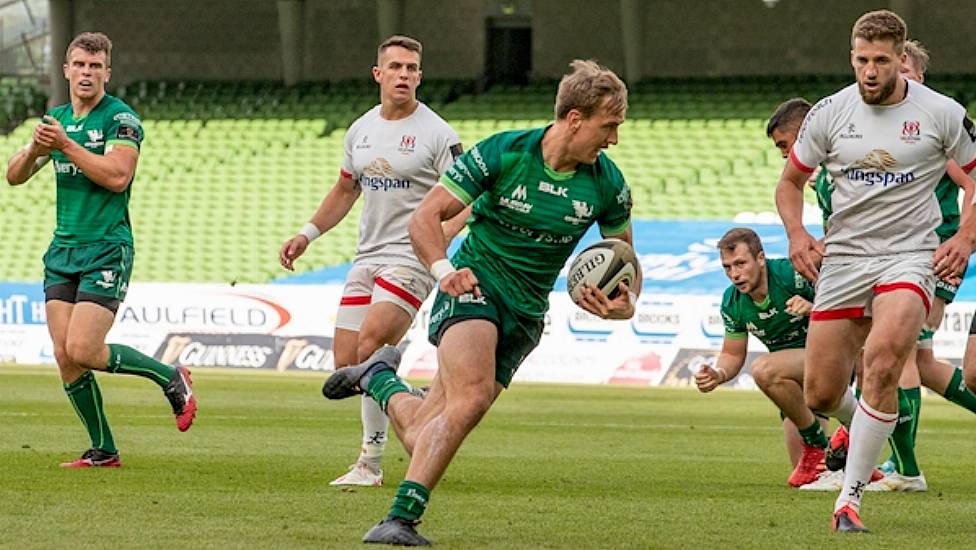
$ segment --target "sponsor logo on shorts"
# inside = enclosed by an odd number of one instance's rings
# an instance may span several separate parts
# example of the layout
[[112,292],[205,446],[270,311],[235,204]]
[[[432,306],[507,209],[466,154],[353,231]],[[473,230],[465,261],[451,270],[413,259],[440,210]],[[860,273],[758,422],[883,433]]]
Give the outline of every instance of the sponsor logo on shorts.
[[106,289],[110,289],[115,286],[116,282],[116,272],[109,270],[104,270],[100,272],[103,280],[95,281],[95,284],[101,287]]
[[466,304],[487,305],[486,298],[484,295],[476,296],[472,293],[466,293],[457,297],[458,302],[461,304]]

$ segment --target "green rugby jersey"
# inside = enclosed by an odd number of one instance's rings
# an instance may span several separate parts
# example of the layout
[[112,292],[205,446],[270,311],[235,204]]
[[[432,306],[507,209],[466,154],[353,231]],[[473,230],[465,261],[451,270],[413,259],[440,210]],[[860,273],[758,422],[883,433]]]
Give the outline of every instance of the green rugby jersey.
[[814,298],[814,289],[806,279],[796,273],[788,259],[766,260],[768,295],[762,304],[756,304],[749,295],[741,292],[731,285],[724,292],[721,308],[727,338],[738,339],[747,338],[747,332],[752,334],[765,344],[771,352],[786,349],[804,348],[809,320],[809,316],[796,316],[786,312],[786,303],[791,297],[798,295],[812,302]]
[[630,192],[621,173],[612,161],[601,152],[595,164],[580,164],[574,172],[555,172],[543,162],[541,143],[546,128],[529,130],[504,132],[487,138],[459,157],[441,178],[441,184],[466,205],[473,203],[469,234],[451,260],[455,267],[471,267],[482,281],[507,298],[506,303],[516,313],[531,318],[541,318],[548,307],[548,296],[559,273],[581,237],[595,221],[604,235],[620,235],[630,226]]
[[[959,187],[946,172],[936,186],[935,193],[942,215],[942,223],[935,229],[942,243],[947,240],[958,232],[961,216],[958,201]],[[825,229],[831,212],[831,195],[833,188],[825,169],[821,169],[816,177],[815,188],[819,207],[823,213],[823,222]]]
[[949,239],[958,231],[961,217],[958,200],[959,187],[950,177],[947,173],[942,176],[935,189],[935,194],[938,201],[942,215],[942,223],[936,228],[936,232],[942,242]]
[[[100,186],[88,179],[75,164],[60,151],[52,151],[57,187],[57,214],[53,245],[71,246],[96,242],[120,242],[132,244],[132,234],[128,211],[131,183],[123,192],[117,193]],[[90,152],[103,155],[107,146],[127,146],[139,148],[143,139],[143,131],[139,117],[129,106],[116,97],[107,94],[87,115],[77,119],[73,116],[71,103],[55,107],[47,113],[58,120],[70,138]]]

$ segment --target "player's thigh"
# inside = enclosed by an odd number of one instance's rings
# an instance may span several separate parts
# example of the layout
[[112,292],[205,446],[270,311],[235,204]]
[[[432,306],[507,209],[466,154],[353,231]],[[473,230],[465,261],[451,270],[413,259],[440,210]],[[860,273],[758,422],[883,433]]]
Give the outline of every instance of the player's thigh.
[[466,319],[453,324],[444,331],[438,347],[438,374],[446,396],[449,402],[467,396],[473,399],[482,399],[489,398],[493,402],[495,395],[495,359],[498,342],[498,329],[494,323],[485,319]]
[[98,303],[87,301],[75,303],[72,313],[66,340],[66,346],[69,356],[77,363],[88,368],[104,369],[107,365],[108,353],[105,343],[106,335],[113,326],[115,315],[113,311]]
[[878,352],[893,352],[900,356],[905,356],[913,350],[926,316],[925,304],[919,294],[912,290],[905,289],[886,292],[875,297],[872,305],[873,317],[873,325],[865,343],[866,365],[870,366],[872,354]]
[[937,288],[936,293],[936,297],[932,302],[931,307],[925,322],[925,326],[933,330],[937,330],[941,326],[943,319],[947,303],[951,303],[946,300],[940,292],[941,288]]
[[862,318],[819,320],[810,323],[806,342],[805,365],[803,377],[804,385],[807,395],[821,395],[823,391],[828,395],[840,394],[850,383],[852,371],[855,366],[859,352],[870,328],[870,320]]
[[769,370],[769,375],[772,379],[779,380],[787,379],[792,380],[801,385],[803,384],[803,378],[806,354],[803,348],[786,349],[768,353],[765,358],[765,368]]

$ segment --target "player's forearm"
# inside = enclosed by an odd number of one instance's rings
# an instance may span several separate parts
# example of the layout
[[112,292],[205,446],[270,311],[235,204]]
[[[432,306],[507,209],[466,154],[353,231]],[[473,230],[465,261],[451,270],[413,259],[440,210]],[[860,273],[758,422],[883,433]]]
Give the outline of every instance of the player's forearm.
[[798,188],[794,183],[786,179],[781,179],[775,191],[775,198],[777,209],[782,220],[785,228],[788,235],[792,235],[796,230],[804,230],[802,222],[803,206],[803,193],[802,188]]
[[431,207],[425,201],[415,212],[411,218],[409,226],[409,232],[412,245],[417,258],[428,268],[435,262],[446,258],[447,243],[444,231],[441,225],[442,215],[440,211]]
[[14,154],[9,160],[6,173],[6,179],[11,186],[21,185],[30,179],[37,171],[43,163],[45,159],[36,149],[33,143]]
[[716,360],[714,368],[718,371],[725,373],[725,379],[723,383],[733,379],[741,372],[745,362],[745,356],[741,356],[722,351]]
[[469,205],[460,213],[449,219],[441,223],[445,242],[450,242],[457,236],[467,223],[467,221],[471,214],[471,205]]
[[135,171],[122,159],[116,156],[101,155],[90,152],[72,140],[62,151],[68,158],[91,181],[104,188],[117,193],[123,192],[131,182]]
[[351,185],[344,185],[341,181],[333,187],[320,204],[310,221],[323,233],[332,229],[348,215],[360,194],[359,189]]

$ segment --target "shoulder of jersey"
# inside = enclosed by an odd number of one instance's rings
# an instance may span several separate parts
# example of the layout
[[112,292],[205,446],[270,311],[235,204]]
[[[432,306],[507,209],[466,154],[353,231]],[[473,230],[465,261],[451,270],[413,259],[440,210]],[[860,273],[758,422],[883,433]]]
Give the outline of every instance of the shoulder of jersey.
[[378,104],[361,115],[354,121],[350,125],[347,132],[351,133],[361,125],[378,117],[381,106],[382,105]]
[[140,119],[134,109],[123,100],[115,96],[107,96],[108,101],[106,107],[107,111],[114,114],[122,113],[126,113],[134,117],[137,122]]
[[955,99],[923,84],[915,82],[909,82],[909,97],[926,104],[943,104],[957,106],[962,107]]
[[742,294],[734,285],[730,283],[723,293],[722,302],[722,308],[726,307],[730,308],[734,306]]
[[605,177],[612,181],[623,180],[623,175],[619,168],[615,163],[604,151],[600,151],[596,161],[593,166],[594,173],[599,177]]
[[541,141],[541,135],[533,138],[533,133],[541,130],[539,129],[527,129],[523,130],[509,130],[496,133],[481,141],[484,142],[491,142],[496,148],[512,151],[527,150],[534,144]]
[[456,133],[452,126],[442,117],[435,111],[425,104],[421,102],[418,107],[419,111],[417,114],[422,116],[424,122],[432,124],[437,127],[438,131],[442,131],[452,133]]

